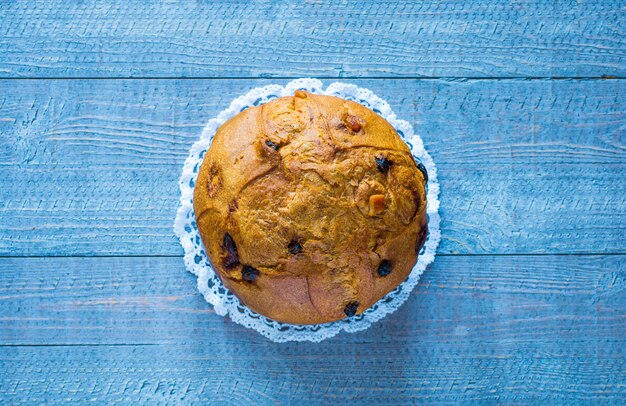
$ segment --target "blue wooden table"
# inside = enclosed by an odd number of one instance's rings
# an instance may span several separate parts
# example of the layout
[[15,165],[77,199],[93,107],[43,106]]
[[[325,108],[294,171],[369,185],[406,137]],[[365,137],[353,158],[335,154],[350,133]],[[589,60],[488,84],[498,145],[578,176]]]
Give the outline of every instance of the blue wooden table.
[[[4,1],[0,3],[0,403],[236,403],[361,403],[388,404],[460,402],[517,403],[625,403],[626,396],[626,5],[624,1],[542,1],[304,2],[138,2]],[[276,344],[215,314],[198,293],[194,277],[186,272],[172,226],[179,196],[177,181],[189,148],[205,124],[235,97],[254,87],[305,76],[322,78],[326,84],[338,79],[371,89],[389,102],[399,116],[413,123],[439,167],[443,239],[438,256],[404,306],[363,333],[339,335],[321,343]]]

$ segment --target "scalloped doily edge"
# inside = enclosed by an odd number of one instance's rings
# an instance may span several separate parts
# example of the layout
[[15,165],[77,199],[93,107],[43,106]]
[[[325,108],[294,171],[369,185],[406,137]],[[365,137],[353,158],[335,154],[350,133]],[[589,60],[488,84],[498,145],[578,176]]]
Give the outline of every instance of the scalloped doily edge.
[[[199,139],[193,145],[185,162],[179,183],[181,195],[174,225],[174,231],[184,250],[184,260],[187,270],[197,276],[198,288],[207,302],[211,304],[217,314],[230,317],[232,321],[255,330],[274,342],[303,341],[319,342],[343,331],[351,333],[367,329],[375,322],[397,310],[408,298],[427,266],[434,261],[437,247],[440,241],[439,190],[436,165],[425,149],[422,141],[409,123],[398,118],[387,103],[368,89],[340,82],[333,82],[324,90],[322,82],[316,79],[296,79],[283,86],[273,84],[253,89],[232,101],[229,107],[208,122]],[[275,98],[290,95],[297,89],[303,89],[314,93],[330,95],[356,101],[372,109],[390,122],[409,146],[414,156],[421,160],[429,174],[427,197],[427,213],[429,217],[429,236],[412,271],[405,281],[367,310],[356,317],[319,325],[292,325],[275,321],[258,314],[241,304],[237,298],[225,288],[211,267],[198,233],[193,212],[193,190],[198,169],[215,133],[221,124],[246,108],[265,103]]]

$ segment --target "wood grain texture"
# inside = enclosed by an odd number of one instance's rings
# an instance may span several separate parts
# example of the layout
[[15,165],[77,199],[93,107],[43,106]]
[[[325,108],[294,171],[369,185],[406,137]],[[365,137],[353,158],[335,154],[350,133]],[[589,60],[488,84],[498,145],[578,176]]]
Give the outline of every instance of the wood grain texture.
[[276,2],[267,0],[244,2],[164,2],[147,6],[140,2],[114,1],[105,3],[92,1],[78,2],[55,0],[43,2],[30,1],[4,2],[0,10],[0,76],[7,77],[297,77],[303,76],[346,77],[538,77],[624,76],[626,72],[625,9],[621,0],[590,1],[476,1],[468,2],[442,1],[399,2],[393,1],[342,2]]
[[[175,404],[406,404],[411,403],[626,404],[626,7],[622,0],[543,1],[295,2],[259,0],[244,2],[171,1],[152,4],[124,1],[28,1],[0,3],[0,404]],[[388,100],[397,114],[417,127],[440,170],[443,238],[438,257],[403,307],[364,332],[340,335],[321,343],[274,343],[215,314],[197,292],[195,278],[186,271],[171,227],[178,202],[178,177],[189,148],[207,121],[249,88],[303,76],[349,79]]]
[[298,401],[380,403],[485,401],[511,403],[604,401],[615,404],[626,400],[626,255],[590,256],[439,256],[406,303],[397,312],[361,333],[341,335],[321,343],[274,344],[256,333],[215,315],[196,291],[194,277],[186,272],[181,258],[0,258],[0,368],[0,397],[11,397],[12,403],[69,402],[156,402],[227,401],[244,404]]
[[[440,253],[502,254],[513,253],[625,253],[626,213],[623,182],[626,165],[626,80],[527,81],[523,80],[353,80],[355,84],[369,88],[389,101],[398,116],[413,122],[440,169],[443,242]],[[0,82],[0,171],[0,255],[179,255],[183,251],[173,235],[172,226],[179,195],[177,182],[183,162],[206,121],[227,106],[232,98],[268,81],[258,80],[8,80]]]
[[623,404],[626,400],[624,375],[623,342],[603,342],[601,351],[591,346],[537,353],[533,350],[509,351],[494,345],[494,351],[484,352],[478,349],[461,352],[443,353],[425,343],[409,350],[401,345],[394,347],[395,355],[376,350],[377,345],[346,347],[336,352],[323,344],[307,353],[307,349],[264,348],[263,344],[230,350],[223,346],[211,347],[204,343],[188,346],[40,347],[0,347],[0,364],[3,368],[0,396],[10,399],[12,404],[52,403],[56,404],[97,403],[185,404],[201,402],[218,405],[325,404],[371,404],[400,405],[416,403],[440,403],[569,404]]

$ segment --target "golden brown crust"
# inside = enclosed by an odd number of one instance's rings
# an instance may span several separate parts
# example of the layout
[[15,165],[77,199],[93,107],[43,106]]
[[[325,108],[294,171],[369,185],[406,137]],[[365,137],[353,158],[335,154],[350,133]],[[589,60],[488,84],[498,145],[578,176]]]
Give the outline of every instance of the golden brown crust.
[[194,207],[198,228],[214,269],[226,286],[254,311],[279,321],[296,324],[315,324],[335,321],[365,310],[401,283],[410,272],[427,235],[425,177],[417,166],[408,147],[389,123],[372,111],[357,103],[333,97],[316,95],[300,90],[292,97],[284,97],[261,106],[245,110],[222,125],[217,132],[201,166],[194,193]]

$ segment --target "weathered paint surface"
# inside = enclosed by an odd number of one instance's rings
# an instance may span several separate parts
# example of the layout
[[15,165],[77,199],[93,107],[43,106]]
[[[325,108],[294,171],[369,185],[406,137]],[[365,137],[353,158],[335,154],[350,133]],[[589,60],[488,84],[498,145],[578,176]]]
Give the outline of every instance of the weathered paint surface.
[[[626,211],[623,182],[626,160],[624,149],[624,124],[626,120],[626,80],[525,81],[521,80],[392,80],[351,80],[387,98],[398,115],[414,123],[438,165],[442,190],[443,237],[441,254],[625,253]],[[4,211],[1,226],[10,232],[0,236],[0,253],[7,255],[180,255],[182,250],[171,230],[179,196],[177,181],[190,146],[198,136],[207,120],[226,107],[235,96],[269,82],[256,80],[0,80],[0,93],[6,94],[0,116],[3,141],[1,149],[4,176],[0,178],[0,206]]]
[[403,308],[364,332],[340,335],[319,344],[305,343],[273,344],[258,334],[214,314],[196,293],[195,282],[178,257],[62,258],[1,258],[0,331],[0,362],[3,366],[2,397],[15,397],[28,402],[85,401],[94,398],[106,403],[118,401],[191,401],[229,399],[238,402],[268,401],[285,403],[300,399],[347,402],[396,403],[484,400],[506,402],[626,400],[625,353],[626,262],[623,255],[509,255],[501,256],[439,256]]
[[[626,79],[625,2],[599,1],[352,2],[325,3],[256,1],[234,4],[211,2],[166,2],[155,4],[55,0],[47,2],[5,2],[0,5],[0,404],[114,403],[357,404],[454,403],[626,403]],[[418,129],[439,168],[443,238],[439,256],[404,306],[363,333],[343,334],[323,342],[276,344],[215,314],[199,295],[194,277],[186,272],[171,228],[178,199],[177,183],[182,163],[206,121],[250,88],[300,76],[339,78],[373,90]]]
[[575,77],[625,76],[626,46],[624,40],[625,7],[621,0],[551,1],[547,0],[513,1],[506,0],[397,2],[389,0],[375,1],[291,2],[264,0],[240,2],[163,2],[159,5],[121,0],[100,3],[54,0],[43,2],[32,1],[6,2],[0,8],[0,76],[11,77],[317,77]]

